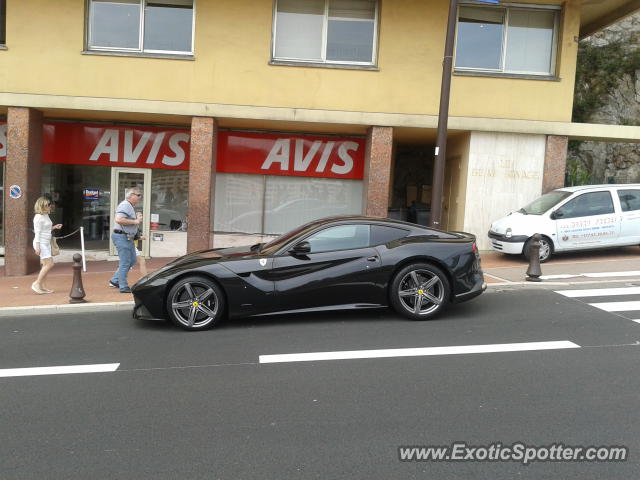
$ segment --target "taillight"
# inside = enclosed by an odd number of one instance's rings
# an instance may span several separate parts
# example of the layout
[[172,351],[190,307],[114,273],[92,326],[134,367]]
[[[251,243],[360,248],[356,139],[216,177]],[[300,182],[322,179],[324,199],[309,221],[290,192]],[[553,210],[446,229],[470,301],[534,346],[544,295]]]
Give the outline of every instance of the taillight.
[[475,242],[473,242],[472,245],[472,249],[473,253],[477,256],[479,256],[479,254],[477,246]]

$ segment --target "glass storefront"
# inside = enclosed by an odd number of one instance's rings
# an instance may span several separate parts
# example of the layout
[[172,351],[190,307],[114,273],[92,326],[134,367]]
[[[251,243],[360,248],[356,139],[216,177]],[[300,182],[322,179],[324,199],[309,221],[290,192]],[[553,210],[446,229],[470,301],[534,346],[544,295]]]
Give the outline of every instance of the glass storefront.
[[214,231],[222,233],[239,233],[269,235],[281,234],[309,221],[334,215],[362,214],[362,182],[358,180],[349,180],[324,178],[253,175],[249,174],[218,173],[216,177],[215,198]]
[[[84,226],[86,250],[107,250],[109,246],[110,231],[111,178],[110,167],[73,165],[43,164],[43,170],[42,189],[43,195],[50,197],[55,208],[52,212],[51,217],[54,224],[63,223],[62,235],[69,233]],[[80,237],[75,235],[64,240],[63,248],[80,248]]]
[[[55,207],[51,214],[52,222],[64,224],[62,235],[84,226],[86,250],[108,250],[110,238],[111,198],[111,167],[55,164],[43,164],[42,193],[51,199]],[[188,171],[152,169],[151,174],[151,208],[146,220],[150,222],[150,256],[176,256],[186,253],[186,220],[188,201]],[[141,186],[141,179],[121,175],[120,196],[124,196],[124,189],[131,186]],[[80,237],[75,235],[60,243],[64,249],[80,248]],[[131,181],[123,183],[127,178]]]

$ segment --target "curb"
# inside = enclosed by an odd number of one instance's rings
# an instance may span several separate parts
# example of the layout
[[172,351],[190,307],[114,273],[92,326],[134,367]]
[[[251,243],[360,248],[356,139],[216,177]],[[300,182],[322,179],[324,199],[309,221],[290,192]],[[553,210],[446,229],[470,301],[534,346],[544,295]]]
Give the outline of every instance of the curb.
[[13,317],[27,315],[47,314],[100,312],[111,311],[120,311],[131,310],[134,305],[134,301],[128,301],[124,302],[87,303],[75,304],[47,305],[10,307],[0,307],[0,318]]

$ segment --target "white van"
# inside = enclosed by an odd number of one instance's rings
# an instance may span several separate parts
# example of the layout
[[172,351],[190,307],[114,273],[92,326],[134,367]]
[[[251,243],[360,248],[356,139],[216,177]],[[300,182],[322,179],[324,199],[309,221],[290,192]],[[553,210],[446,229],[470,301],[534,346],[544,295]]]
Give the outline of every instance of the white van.
[[640,245],[640,184],[610,184],[604,185],[570,187],[554,190],[542,196],[526,206],[493,223],[488,234],[493,250],[508,254],[523,254],[529,258],[531,236],[539,232],[542,236],[540,251],[540,261],[547,261],[553,253],[618,246]]

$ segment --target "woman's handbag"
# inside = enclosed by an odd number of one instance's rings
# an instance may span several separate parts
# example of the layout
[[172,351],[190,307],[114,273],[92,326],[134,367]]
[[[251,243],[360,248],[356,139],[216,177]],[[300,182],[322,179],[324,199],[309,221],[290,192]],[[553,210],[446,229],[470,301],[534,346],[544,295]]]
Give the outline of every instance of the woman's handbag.
[[51,252],[52,256],[56,256],[59,255],[60,251],[59,246],[58,246],[56,237],[53,237],[52,235],[51,242]]

